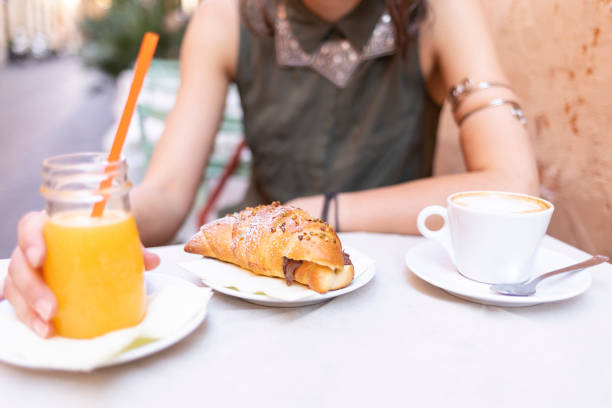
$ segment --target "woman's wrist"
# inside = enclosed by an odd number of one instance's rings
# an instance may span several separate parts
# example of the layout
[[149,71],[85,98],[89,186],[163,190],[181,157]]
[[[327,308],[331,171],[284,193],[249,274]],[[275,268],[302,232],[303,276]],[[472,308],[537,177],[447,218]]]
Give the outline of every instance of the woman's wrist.
[[335,229],[338,230],[338,225],[340,222],[340,211],[339,198],[340,194],[336,192],[335,197],[328,199],[328,206],[324,216],[324,210],[327,194],[322,194],[313,196],[297,198],[286,203],[287,204],[302,209],[315,218],[320,218],[324,220]]

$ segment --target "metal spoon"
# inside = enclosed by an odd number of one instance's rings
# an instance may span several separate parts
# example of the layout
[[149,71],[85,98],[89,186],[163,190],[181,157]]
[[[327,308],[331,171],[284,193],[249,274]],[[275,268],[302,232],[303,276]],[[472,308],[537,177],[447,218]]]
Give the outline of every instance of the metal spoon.
[[597,255],[582,262],[549,272],[523,282],[515,283],[506,283],[494,284],[490,286],[491,290],[500,294],[514,296],[528,296],[536,293],[536,286],[544,279],[560,273],[571,272],[580,270],[609,261],[608,257],[600,255]]

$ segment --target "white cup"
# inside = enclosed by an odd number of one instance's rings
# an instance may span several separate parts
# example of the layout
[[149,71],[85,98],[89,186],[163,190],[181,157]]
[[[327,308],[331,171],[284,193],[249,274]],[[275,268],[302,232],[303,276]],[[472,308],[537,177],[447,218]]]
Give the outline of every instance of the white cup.
[[[461,274],[470,279],[485,283],[505,283],[520,282],[529,279],[533,261],[541,240],[545,234],[554,209],[552,203],[537,197],[515,193],[488,191],[467,191],[453,194],[447,198],[447,208],[435,205],[424,208],[419,214],[417,220],[418,228],[422,235],[438,242],[442,245]],[[428,217],[439,214],[444,220],[444,226],[436,231],[429,229],[425,223]]]

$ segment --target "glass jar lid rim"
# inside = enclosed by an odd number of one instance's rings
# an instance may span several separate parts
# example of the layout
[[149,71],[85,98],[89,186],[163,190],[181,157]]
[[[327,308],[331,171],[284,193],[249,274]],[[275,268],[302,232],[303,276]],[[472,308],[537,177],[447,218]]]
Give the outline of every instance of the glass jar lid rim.
[[[103,166],[121,166],[126,164],[126,158],[123,156],[116,161],[108,161],[108,153],[102,152],[80,152],[78,153],[71,153],[56,155],[43,159],[42,164],[43,169],[55,170],[78,169],[86,170],[89,169],[97,169]],[[87,158],[96,159],[96,161],[86,161]],[[78,161],[79,157],[83,159],[82,161]],[[75,160],[72,163],[71,160]]]

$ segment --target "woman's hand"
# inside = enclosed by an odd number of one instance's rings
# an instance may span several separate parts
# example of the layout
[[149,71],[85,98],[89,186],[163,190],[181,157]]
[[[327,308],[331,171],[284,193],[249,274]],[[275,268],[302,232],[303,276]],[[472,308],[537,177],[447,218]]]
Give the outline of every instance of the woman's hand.
[[[12,305],[18,318],[41,337],[49,337],[53,334],[54,330],[51,320],[57,312],[57,301],[54,295],[43,281],[41,271],[46,255],[46,249],[42,232],[43,226],[46,219],[45,212],[30,212],[21,219],[18,225],[18,245],[13,252],[4,284],[0,284],[0,298],[5,297]],[[147,251],[143,248],[143,254],[145,269],[150,270],[158,266],[160,261],[158,256]]]

